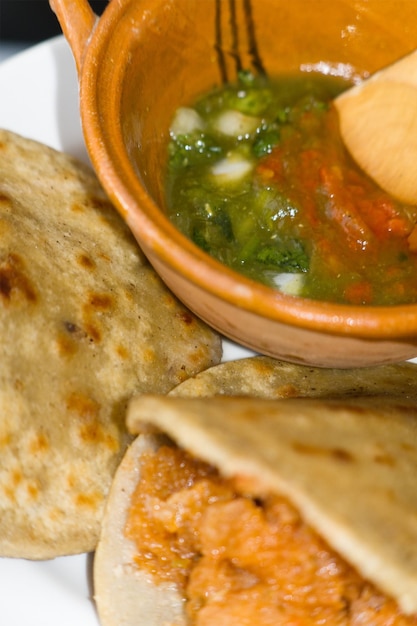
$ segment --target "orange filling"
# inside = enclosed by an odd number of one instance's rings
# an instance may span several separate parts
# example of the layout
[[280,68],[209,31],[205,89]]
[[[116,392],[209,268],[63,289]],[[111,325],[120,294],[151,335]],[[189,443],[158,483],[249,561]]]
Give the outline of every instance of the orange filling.
[[332,550],[299,516],[296,510],[284,498],[267,495],[259,500],[241,492],[242,482],[222,479],[214,468],[194,459],[179,449],[167,446],[144,456],[141,466],[141,477],[134,494],[125,534],[137,544],[137,566],[152,573],[156,581],[174,582],[187,600],[186,607],[188,622],[194,626],[346,626],[394,626],[417,625],[417,616],[403,616],[394,601],[378,591]]

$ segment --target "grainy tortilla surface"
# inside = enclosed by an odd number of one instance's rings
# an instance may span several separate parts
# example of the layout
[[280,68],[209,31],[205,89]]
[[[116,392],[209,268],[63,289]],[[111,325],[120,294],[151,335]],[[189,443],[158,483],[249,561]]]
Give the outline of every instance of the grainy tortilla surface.
[[169,394],[185,397],[210,397],[219,395],[259,397],[269,399],[305,397],[338,397],[342,398],[377,395],[381,396],[386,395],[417,399],[417,364],[409,362],[375,366],[366,368],[321,368],[294,364],[263,356],[255,356],[218,364],[191,377],[172,390]]

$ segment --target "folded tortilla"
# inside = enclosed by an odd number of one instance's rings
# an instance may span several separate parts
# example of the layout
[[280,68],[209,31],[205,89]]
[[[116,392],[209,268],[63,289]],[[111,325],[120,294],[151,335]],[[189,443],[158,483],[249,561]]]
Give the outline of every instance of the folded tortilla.
[[1,347],[0,370],[0,556],[40,559],[92,550],[96,546],[105,500],[115,470],[129,441],[125,426],[125,409],[130,396],[145,391],[163,394],[189,376],[221,360],[221,338],[195,317],[173,297],[146,260],[128,228],[109,201],[91,169],[70,156],[5,130],[0,130],[0,327]]
[[[413,397],[374,396],[338,399],[304,398],[272,400],[246,397],[183,398],[168,396],[142,395],[130,402],[127,420],[130,431],[139,434],[123,460],[114,480],[108,503],[94,568],[97,606],[103,626],[137,625],[158,626],[187,624],[183,590],[170,581],[162,580],[150,573],[137,556],[137,544],[126,533],[126,524],[133,505],[136,486],[141,478],[141,461],[149,449],[161,447],[165,437],[194,457],[214,466],[223,478],[246,487],[254,501],[273,495],[284,497],[297,511],[303,521],[360,576],[396,605],[404,621],[392,623],[417,624],[417,491],[415,487],[417,472],[417,406]],[[365,623],[376,624],[371,615]],[[159,479],[155,472],[155,487]]]

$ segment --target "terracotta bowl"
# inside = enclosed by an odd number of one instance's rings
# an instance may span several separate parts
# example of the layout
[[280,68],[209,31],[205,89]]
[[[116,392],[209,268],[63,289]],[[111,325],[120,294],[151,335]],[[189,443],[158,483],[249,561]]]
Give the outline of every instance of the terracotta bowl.
[[81,117],[86,144],[94,167],[107,193],[130,227],[151,263],[174,293],[196,313],[224,335],[256,351],[289,361],[326,367],[364,366],[406,359],[417,356],[417,305],[386,307],[349,306],[316,302],[283,294],[250,281],[214,261],[178,232],[164,214],[164,172],[170,119],[177,106],[190,102],[198,94],[235,76],[238,61],[246,68],[264,67],[270,75],[299,67],[364,76],[412,50],[417,43],[417,3],[405,0],[249,0],[112,0],[98,20],[86,0],[50,0],[74,55],[79,75]]

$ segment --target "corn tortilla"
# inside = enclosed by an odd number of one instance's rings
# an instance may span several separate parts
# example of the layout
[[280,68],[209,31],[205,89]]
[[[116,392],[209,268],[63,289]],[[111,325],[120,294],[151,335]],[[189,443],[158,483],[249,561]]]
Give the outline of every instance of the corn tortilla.
[[257,397],[270,399],[300,397],[354,397],[368,395],[395,395],[401,397],[417,397],[417,363],[405,362],[361,368],[344,369],[311,367],[290,363],[264,356],[255,356],[221,363],[198,373],[177,386],[168,394],[185,397],[209,397],[217,395],[233,395]]
[[0,136],[0,317],[1,348],[0,371],[0,556],[38,559],[94,550],[99,534],[105,499],[114,473],[129,440],[124,421],[126,405],[132,395],[146,391],[164,394],[189,376],[221,361],[221,339],[175,299],[150,266],[122,219],[112,207],[92,171],[72,157],[2,129]]

